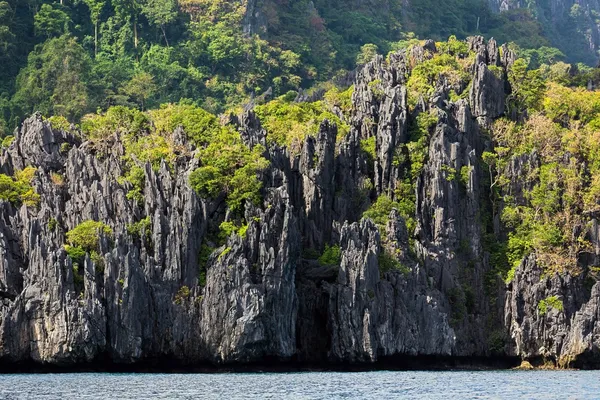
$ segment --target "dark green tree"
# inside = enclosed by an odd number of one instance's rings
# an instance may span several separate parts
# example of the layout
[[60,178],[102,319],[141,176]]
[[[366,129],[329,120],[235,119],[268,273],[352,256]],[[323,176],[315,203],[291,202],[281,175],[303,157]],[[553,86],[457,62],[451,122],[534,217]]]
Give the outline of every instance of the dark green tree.
[[166,26],[174,22],[177,17],[177,5],[175,0],[147,0],[147,3],[142,6],[142,11],[151,23],[157,26],[161,29],[167,47],[169,47],[169,43],[166,32]]
[[127,95],[140,105],[141,109],[144,110],[147,99],[153,96],[157,88],[152,75],[146,72],[139,72],[133,76],[131,80],[124,85],[122,89],[123,93]]
[[29,55],[27,66],[19,74],[16,84],[16,92],[13,98],[13,105],[17,107],[22,115],[26,115],[35,111],[39,111],[46,115],[62,115],[72,120],[80,118],[89,107],[89,97],[87,84],[89,76],[91,61],[88,55],[75,38],[69,35],[64,35],[60,37],[51,39],[40,45]]
[[97,55],[98,51],[98,30],[101,12],[105,5],[105,2],[102,0],[84,0],[88,7],[90,11],[90,15],[91,21],[94,26],[94,55]]
[[61,35],[69,32],[69,25],[71,20],[67,13],[59,9],[53,7],[49,4],[43,4],[39,12],[34,16],[34,24],[36,35],[48,38]]

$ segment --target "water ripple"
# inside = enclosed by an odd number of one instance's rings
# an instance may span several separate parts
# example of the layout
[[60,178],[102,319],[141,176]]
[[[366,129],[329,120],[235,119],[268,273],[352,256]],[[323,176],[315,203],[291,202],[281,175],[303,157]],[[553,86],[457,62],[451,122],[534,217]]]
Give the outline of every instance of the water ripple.
[[402,372],[379,371],[375,372],[347,373],[323,372],[297,373],[232,374],[121,374],[99,373],[64,374],[28,374],[0,375],[0,399],[12,400],[23,399],[47,400],[62,399],[221,399],[231,400],[244,399],[437,399],[444,400],[481,399],[600,399],[600,371],[503,371],[467,372],[463,371],[431,372],[418,371]]

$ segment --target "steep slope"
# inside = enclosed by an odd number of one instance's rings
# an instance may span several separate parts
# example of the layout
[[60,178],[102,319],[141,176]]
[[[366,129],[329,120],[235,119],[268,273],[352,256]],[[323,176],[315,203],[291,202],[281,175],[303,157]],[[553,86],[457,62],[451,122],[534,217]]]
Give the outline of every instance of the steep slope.
[[[388,61],[379,56],[356,72],[348,134],[339,136],[337,125],[323,120],[317,132],[304,138],[298,150],[277,144],[250,108],[240,118],[228,117],[246,146],[262,152],[269,165],[259,174],[263,185],[259,203],[246,202],[242,215],[248,226],[227,235],[223,245],[205,255],[204,244],[214,241],[210,230],[235,217],[222,196],[200,196],[191,188],[189,177],[206,159],[194,157],[203,153],[182,127],[175,129],[168,139],[178,149],[174,162],[142,163],[143,183],[141,197],[131,196],[135,185],[125,179],[127,136],[118,130],[101,140],[85,140],[75,128],[56,129],[37,113],[23,123],[1,158],[1,171],[29,188],[0,202],[0,361],[9,370],[16,362],[74,366],[147,363],[160,359],[186,365],[237,365],[251,363],[372,363],[416,357],[482,357],[490,361],[500,357],[555,361],[561,365],[597,366],[599,288],[589,271],[600,255],[596,218],[590,214],[589,238],[593,249],[580,263],[583,271],[548,274],[532,255],[524,259],[508,286],[496,273],[490,243],[503,241],[507,233],[494,214],[488,166],[482,160],[494,145],[487,133],[504,111],[510,89],[506,76],[515,59],[510,49],[472,37],[468,42],[438,49],[433,41],[391,55]],[[415,96],[417,69],[449,58],[464,63],[464,73],[449,71],[434,75],[431,91]],[[520,176],[536,163],[535,155],[515,160],[499,173],[513,177],[504,189],[518,194],[526,180]],[[73,232],[91,219],[107,225],[80,234],[91,244],[77,257],[66,244],[76,245]],[[311,256],[323,252],[339,245],[339,257],[323,261]],[[377,214],[372,206],[387,199],[393,204]],[[558,307],[550,297],[560,298],[565,307]],[[374,143],[374,154],[366,149],[369,142]],[[542,314],[539,301],[547,305]]]

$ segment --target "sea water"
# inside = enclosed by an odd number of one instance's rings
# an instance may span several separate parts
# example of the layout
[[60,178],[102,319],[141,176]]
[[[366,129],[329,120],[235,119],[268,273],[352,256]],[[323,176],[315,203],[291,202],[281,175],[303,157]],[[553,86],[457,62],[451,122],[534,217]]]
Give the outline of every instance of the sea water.
[[123,374],[101,373],[57,374],[28,374],[0,375],[0,399],[254,399],[442,399],[447,400],[470,399],[600,399],[600,371],[409,371],[405,372],[389,371],[368,372],[244,373],[199,374]]

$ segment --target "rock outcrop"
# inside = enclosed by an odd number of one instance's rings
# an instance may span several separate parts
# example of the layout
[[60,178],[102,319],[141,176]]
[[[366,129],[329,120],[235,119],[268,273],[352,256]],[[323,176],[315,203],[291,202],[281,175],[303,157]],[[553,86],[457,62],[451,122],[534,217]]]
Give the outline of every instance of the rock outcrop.
[[[35,206],[0,200],[0,365],[18,362],[70,366],[102,363],[130,365],[165,359],[183,365],[229,365],[268,362],[313,364],[368,363],[405,357],[483,357],[546,358],[563,365],[597,366],[600,290],[591,268],[600,258],[600,235],[597,222],[588,234],[596,250],[581,262],[584,273],[544,276],[533,255],[523,261],[509,286],[494,277],[483,235],[504,235],[494,218],[483,219],[491,207],[488,169],[481,161],[483,153],[493,146],[481,131],[504,113],[507,87],[506,70],[515,57],[505,46],[501,57],[496,42],[474,37],[468,42],[476,57],[467,98],[451,101],[451,91],[466,93],[467,84],[438,80],[431,96],[410,107],[406,82],[416,61],[430,59],[438,51],[433,41],[391,55],[388,62],[378,57],[357,71],[349,133],[338,140],[337,126],[325,120],[295,153],[268,141],[269,134],[252,110],[225,122],[237,125],[242,142],[249,147],[261,146],[270,165],[261,175],[263,188],[261,204],[245,204],[245,231],[231,234],[222,245],[207,256],[204,245],[214,239],[207,233],[230,217],[223,198],[203,199],[189,186],[189,175],[200,164],[181,127],[171,137],[180,150],[173,165],[138,163],[143,172],[143,194],[139,200],[127,195],[133,185],[123,178],[125,145],[119,132],[99,142],[85,141],[79,135],[55,129],[37,113],[23,123],[9,148],[1,151],[0,170],[8,176],[29,166],[37,168],[31,183],[41,200]],[[85,220],[102,221],[113,233],[100,235],[96,254],[88,253],[77,269],[66,250],[66,233]],[[512,160],[507,167],[511,193],[518,200],[524,190],[520,177],[538,164],[535,152]],[[384,224],[360,217],[378,196],[413,205],[414,211],[392,209]],[[423,161],[419,169],[407,160],[415,124],[423,115],[434,121],[429,127],[422,127]],[[339,249],[339,261],[323,262],[314,257],[332,246]],[[375,152],[369,155],[361,146],[368,140],[375,142]],[[416,174],[414,187],[404,183],[407,173]],[[540,313],[541,300],[549,305]]]

